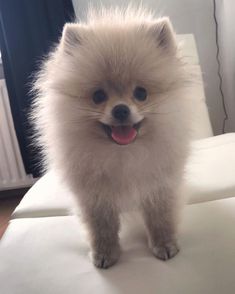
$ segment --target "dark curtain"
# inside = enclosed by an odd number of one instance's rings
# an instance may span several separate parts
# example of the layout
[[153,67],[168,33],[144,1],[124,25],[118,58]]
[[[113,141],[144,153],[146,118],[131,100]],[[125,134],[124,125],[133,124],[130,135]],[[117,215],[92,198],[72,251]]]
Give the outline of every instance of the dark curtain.
[[30,82],[32,78],[32,74],[37,71],[40,60],[58,40],[61,34],[64,23],[69,22],[74,20],[74,12],[72,0],[0,0],[0,44],[4,71],[16,133],[25,167],[26,173],[31,173],[35,177],[40,175],[40,157],[39,153],[33,146],[30,138],[32,131],[28,119],[28,113],[33,96],[30,93]]

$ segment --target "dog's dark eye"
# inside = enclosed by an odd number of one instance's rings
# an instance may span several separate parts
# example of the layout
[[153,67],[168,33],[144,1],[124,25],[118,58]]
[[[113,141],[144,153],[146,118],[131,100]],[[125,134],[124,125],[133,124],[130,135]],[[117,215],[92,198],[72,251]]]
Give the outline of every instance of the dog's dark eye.
[[98,90],[93,93],[93,97],[92,97],[95,104],[100,104],[105,101],[107,100],[107,95],[104,90],[100,89]]
[[134,90],[133,94],[135,98],[139,101],[145,101],[147,97],[147,92],[145,88],[141,87],[136,87]]

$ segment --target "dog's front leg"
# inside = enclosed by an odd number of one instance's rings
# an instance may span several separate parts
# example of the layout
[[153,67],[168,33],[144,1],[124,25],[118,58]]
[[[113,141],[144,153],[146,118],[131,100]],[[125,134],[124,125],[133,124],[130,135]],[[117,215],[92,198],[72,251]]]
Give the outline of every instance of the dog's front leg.
[[116,263],[120,255],[119,236],[118,238],[119,226],[119,216],[117,211],[112,206],[105,202],[94,201],[93,205],[86,205],[84,211],[84,218],[86,222],[89,232],[90,238],[90,242],[92,253],[92,257],[94,265],[99,268],[107,268],[111,266]]
[[154,255],[158,258],[162,260],[166,260],[172,258],[178,253],[179,249],[176,240],[177,220],[177,216],[179,207],[176,193],[170,188],[165,188],[152,193],[149,197],[144,198],[142,205],[142,210],[148,234],[149,245]]

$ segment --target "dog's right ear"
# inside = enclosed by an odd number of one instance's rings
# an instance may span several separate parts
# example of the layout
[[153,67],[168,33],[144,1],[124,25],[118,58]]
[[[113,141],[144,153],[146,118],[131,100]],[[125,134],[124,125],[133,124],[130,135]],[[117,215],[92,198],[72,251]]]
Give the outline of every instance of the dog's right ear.
[[61,46],[64,52],[70,54],[73,49],[78,46],[81,45],[82,41],[82,37],[83,29],[80,24],[72,23],[68,23],[64,25],[61,41]]

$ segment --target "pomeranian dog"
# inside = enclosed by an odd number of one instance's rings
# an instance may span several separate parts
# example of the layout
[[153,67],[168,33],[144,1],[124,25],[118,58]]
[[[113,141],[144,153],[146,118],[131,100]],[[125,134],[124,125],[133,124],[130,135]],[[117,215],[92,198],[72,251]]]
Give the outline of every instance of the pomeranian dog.
[[34,107],[33,116],[37,126],[41,145],[46,156],[48,167],[58,170],[77,198],[83,217],[88,229],[93,262],[99,268],[107,268],[116,263],[120,255],[119,234],[120,223],[119,218],[120,212],[127,208],[136,208],[143,217],[151,250],[156,257],[162,260],[166,260],[176,255],[179,250],[177,243],[177,219],[180,197],[179,193],[189,146],[190,104],[188,81],[188,73],[180,55],[172,26],[168,18],[155,18],[143,8],[122,10],[112,9],[89,13],[86,21],[82,23],[70,23],[65,25],[60,42],[45,62],[37,78],[35,85],[37,96]]

